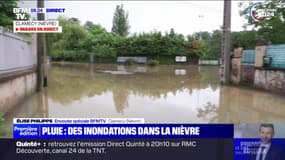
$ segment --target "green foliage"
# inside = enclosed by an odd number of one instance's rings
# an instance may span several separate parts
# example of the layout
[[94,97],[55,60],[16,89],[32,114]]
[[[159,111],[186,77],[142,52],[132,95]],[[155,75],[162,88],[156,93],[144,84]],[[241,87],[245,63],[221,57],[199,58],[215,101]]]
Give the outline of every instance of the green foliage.
[[65,19],[67,18],[60,17],[58,20],[64,31],[60,34],[54,33],[50,34],[46,34],[47,36],[47,43],[48,53],[51,55],[53,59],[58,60],[70,60],[74,61],[78,59],[79,61],[82,60],[86,59],[86,54],[87,50],[83,48],[86,46],[85,45],[85,41],[87,37],[88,33],[84,28],[79,25],[75,18]]
[[191,54],[189,57],[195,58],[210,59],[214,60],[219,58],[218,57],[220,56],[221,48],[221,31],[217,30],[216,30],[211,33],[209,32],[201,32],[192,34],[187,36],[188,43],[191,44],[191,48],[192,48]]
[[4,120],[3,116],[4,116],[2,112],[0,112],[0,137],[5,137],[9,135],[9,132],[6,126],[3,124]]
[[[276,12],[274,12],[274,16],[272,18],[257,22],[252,22],[254,23],[249,22],[245,24],[244,23],[244,28],[251,27],[253,27],[256,31],[256,35],[258,36],[254,37],[259,40],[266,40],[272,43],[273,44],[280,44],[285,43],[285,12],[284,8],[276,7],[279,5],[283,3],[284,5],[285,1],[285,0],[268,0],[265,5],[264,8],[269,9],[276,9]],[[246,8],[240,11],[240,15],[246,19],[249,19],[248,13],[249,7],[251,4]],[[250,37],[250,35],[247,36]]]
[[243,31],[239,32],[232,32],[231,35],[231,39],[232,43],[231,48],[232,50],[236,47],[241,45],[242,46],[246,49],[254,49],[255,45],[259,38],[258,33],[255,31]]
[[126,65],[132,65],[137,64],[135,63],[137,62],[132,59],[128,59],[123,63]]
[[[185,38],[182,34],[176,33],[172,27],[171,29],[162,36],[161,32],[154,31],[147,33],[136,34],[126,37],[129,27],[127,23],[127,15],[123,9],[122,5],[117,7],[114,16],[112,33],[107,32],[101,25],[88,21],[81,27],[78,18],[67,18],[61,17],[58,19],[63,29],[63,33],[59,34],[47,34],[48,49],[48,53],[52,56],[53,60],[80,61],[89,61],[90,54],[94,55],[95,61],[102,59],[109,59],[113,62],[117,56],[145,56],[153,60],[148,63],[155,66],[158,62],[164,64],[174,63],[175,56],[186,56],[190,58],[197,58],[202,57],[206,59],[217,59],[220,52],[220,48],[221,36],[220,31],[215,31],[212,33],[206,32],[196,33]],[[126,64],[133,64],[133,61],[127,61]],[[197,40],[200,36],[202,40]]]
[[202,57],[202,56],[204,53],[202,48],[200,49],[191,51],[191,54],[188,56],[191,58],[197,58]]
[[4,116],[2,112],[0,112],[0,122],[1,124],[4,120],[3,116]]
[[105,28],[104,28],[99,24],[93,24],[93,22],[87,21],[84,25],[84,29],[85,29],[91,33],[93,35],[95,35],[108,34]]
[[175,56],[161,56],[158,58],[155,59],[159,61],[159,64],[176,64],[175,60]]
[[123,8],[123,5],[117,5],[116,8],[113,19],[113,23],[112,30],[113,35],[116,35],[126,37],[128,35],[130,26],[129,27],[128,20],[128,12],[127,14]]
[[212,59],[217,60],[219,58],[221,51],[221,31],[217,30],[216,30],[211,33],[211,36],[205,45],[208,49],[205,50],[205,54],[203,55],[203,59]]
[[115,58],[116,56],[116,54],[114,50],[111,46],[104,44],[100,45],[98,45],[94,46],[93,52],[95,57],[106,58],[110,57],[111,58]]
[[[5,0],[7,1],[0,0],[0,26],[7,28],[11,30],[13,29],[13,20],[16,20],[16,16],[13,12],[13,8],[18,8],[18,4],[16,3],[20,0]],[[26,18],[29,19],[30,17],[31,16],[27,13],[24,13]],[[21,34],[30,36],[29,35],[28,33],[23,33]]]
[[182,55],[190,57],[199,57],[203,54],[203,50],[200,48],[194,50],[190,48],[193,42],[186,41],[182,34],[176,34],[172,28],[169,35],[167,32],[164,36],[159,32],[141,33],[143,34],[135,35],[129,37],[115,36],[108,32],[101,26],[87,21],[84,26],[81,26],[68,19],[61,17],[59,20],[64,29],[63,34],[49,34],[48,36],[49,52],[53,59],[53,60],[88,61],[88,57],[91,52],[95,58],[109,58],[114,59],[118,56],[145,56],[154,59],[159,60],[159,57],[165,57],[174,58],[175,56]]
[[80,25],[80,22],[78,18],[77,18],[71,17],[73,18],[70,18],[67,20],[73,24],[78,25]]
[[13,12],[13,8],[17,8],[18,7],[17,5],[17,1],[19,0],[10,0],[8,1],[0,1],[0,26],[6,27],[12,29],[13,22],[16,18],[15,14]]
[[[8,137],[9,133],[9,131],[6,126],[5,126],[2,124],[0,124],[0,137]],[[11,134],[11,133],[10,132],[10,134]]]
[[70,50],[60,49],[56,49],[58,50],[53,50],[52,54],[51,55],[53,59],[53,60],[57,61],[61,60],[68,61],[88,61],[89,59],[89,55],[86,51],[82,50]]
[[146,64],[150,66],[155,66],[159,65],[159,61],[157,60],[150,59],[152,60],[148,60]]

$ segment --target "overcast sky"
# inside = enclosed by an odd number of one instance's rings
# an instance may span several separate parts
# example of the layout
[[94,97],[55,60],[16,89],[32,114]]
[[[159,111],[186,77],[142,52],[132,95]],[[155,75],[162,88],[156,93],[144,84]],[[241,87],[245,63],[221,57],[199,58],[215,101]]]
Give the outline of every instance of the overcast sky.
[[[123,4],[125,9],[129,14],[129,18],[130,32],[133,33],[147,32],[155,30],[164,32],[170,30],[170,28],[174,28],[175,32],[186,35],[201,31],[212,31],[219,28],[223,23],[223,1],[170,1],[90,1],[46,1],[45,8],[65,8],[67,13],[60,14],[69,17],[77,17],[81,22],[82,25],[88,20],[96,24],[100,24],[108,30],[106,31],[111,31],[113,15],[117,4],[118,5]],[[238,6],[239,1],[232,1],[232,31],[242,31],[242,26],[246,21],[245,19],[239,16],[239,12],[240,8]],[[37,6],[34,1],[24,1],[20,2],[21,7],[29,8]],[[46,15],[47,20],[56,18],[59,14],[50,13]]]

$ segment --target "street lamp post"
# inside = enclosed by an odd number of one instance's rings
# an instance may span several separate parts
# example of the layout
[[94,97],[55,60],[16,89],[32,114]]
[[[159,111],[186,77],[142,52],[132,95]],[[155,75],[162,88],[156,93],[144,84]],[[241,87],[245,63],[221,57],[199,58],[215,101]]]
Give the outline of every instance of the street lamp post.
[[[47,72],[48,71],[44,70],[46,59],[45,42],[45,34],[43,33],[37,33],[37,90],[38,92],[42,90],[42,86],[46,87],[47,85]],[[37,20],[40,21],[45,20],[45,14],[43,13],[37,13]],[[44,0],[37,0],[37,8],[44,8]]]
[[230,79],[230,45],[231,21],[231,0],[224,0],[224,15],[223,22],[222,47],[221,68],[220,66],[221,76],[221,82],[226,84],[229,83]]

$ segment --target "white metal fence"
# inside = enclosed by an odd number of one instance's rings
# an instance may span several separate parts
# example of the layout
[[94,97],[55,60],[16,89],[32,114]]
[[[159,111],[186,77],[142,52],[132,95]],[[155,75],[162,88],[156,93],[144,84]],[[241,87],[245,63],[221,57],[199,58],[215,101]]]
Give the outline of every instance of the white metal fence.
[[25,38],[22,36],[18,34],[13,33],[10,31],[0,26],[0,75],[13,72],[32,68],[36,63],[35,40],[34,35],[30,38]]
[[219,65],[219,64],[218,60],[199,60],[199,65]]

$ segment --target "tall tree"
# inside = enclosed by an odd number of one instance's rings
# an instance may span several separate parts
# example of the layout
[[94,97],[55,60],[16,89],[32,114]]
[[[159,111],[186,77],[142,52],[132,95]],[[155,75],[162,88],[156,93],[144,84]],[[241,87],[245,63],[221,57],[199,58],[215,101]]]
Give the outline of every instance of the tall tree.
[[99,24],[93,24],[93,22],[89,21],[87,21],[84,25],[83,27],[88,31],[94,35],[103,34],[108,34],[108,33],[104,27],[103,27]]
[[170,31],[169,35],[170,37],[174,37],[175,36],[175,32],[173,28],[171,28]]
[[128,20],[128,13],[123,9],[123,5],[117,5],[116,8],[113,19],[112,34],[121,36],[126,37],[128,35],[130,26],[129,27]]
[[80,25],[80,22],[78,18],[72,17],[73,18],[69,18],[69,21],[73,23],[74,24]]
[[14,13],[13,12],[13,8],[17,8],[18,7],[17,4],[17,0],[2,1],[2,0],[0,2],[0,26],[9,27],[7,28],[12,28],[14,18],[15,20],[16,18],[16,17]]
[[96,25],[94,23],[90,21],[86,21],[85,25],[84,23],[84,28],[89,31],[93,30],[91,29]]

